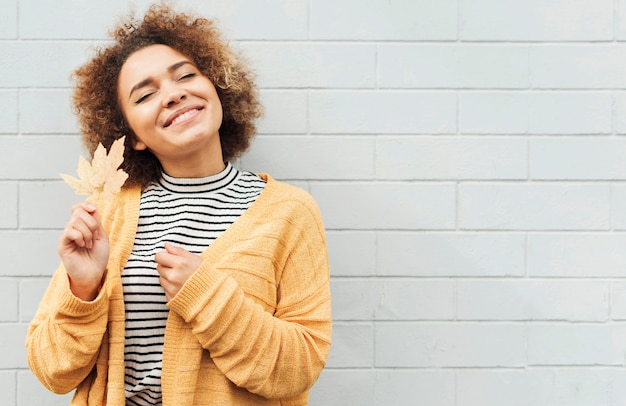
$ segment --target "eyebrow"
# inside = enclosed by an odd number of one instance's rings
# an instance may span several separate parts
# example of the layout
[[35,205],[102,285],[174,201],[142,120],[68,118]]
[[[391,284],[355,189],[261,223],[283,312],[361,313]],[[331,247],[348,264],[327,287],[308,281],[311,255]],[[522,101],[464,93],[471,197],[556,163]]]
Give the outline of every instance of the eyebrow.
[[[134,85],[131,89],[129,93],[129,99],[130,99],[133,93],[137,90],[150,84],[154,82],[154,79],[151,77],[143,80]],[[175,71],[181,67],[187,64],[192,64],[190,61],[184,60],[173,64],[167,68],[168,73],[171,73]]]

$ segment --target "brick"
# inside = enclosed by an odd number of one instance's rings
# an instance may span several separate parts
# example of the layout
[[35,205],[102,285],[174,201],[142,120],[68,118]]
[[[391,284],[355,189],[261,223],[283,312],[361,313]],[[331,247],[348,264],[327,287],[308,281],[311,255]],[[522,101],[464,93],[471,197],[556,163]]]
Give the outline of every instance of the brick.
[[619,233],[533,233],[528,236],[528,275],[540,277],[584,277],[588,278],[607,277],[626,277],[626,270],[623,265],[626,261],[626,254],[623,249],[626,243],[626,235]]
[[573,281],[567,280],[478,280],[476,281],[459,281],[457,289],[458,299],[458,319],[463,320],[543,320],[592,321],[601,322],[608,320],[608,309],[609,287],[607,282],[597,282],[586,280]]
[[528,66],[529,50],[525,46],[475,45],[465,44],[458,48],[458,56],[457,67],[459,82],[457,88],[487,88],[510,89],[526,89],[530,83]]
[[609,137],[579,138],[543,138],[530,140],[530,156],[529,165],[531,179],[556,180],[596,180],[600,179],[619,180],[626,179],[626,163],[623,158],[626,150],[626,139]]
[[0,105],[4,107],[0,111],[0,134],[16,134],[18,131],[18,92],[14,90],[0,90]]
[[3,404],[8,405],[18,405],[16,398],[17,378],[15,371],[0,371],[0,390],[2,394],[3,400]]
[[382,281],[378,280],[355,280],[351,279],[331,280],[332,308],[333,320],[373,320],[375,316],[377,306],[382,299]]
[[617,0],[615,3],[615,39],[622,40],[626,39],[626,0]]
[[[338,137],[312,136],[259,136],[254,142],[248,153],[241,158],[242,167],[257,172],[266,172],[279,179],[327,179],[331,180],[348,179],[370,179],[374,177],[375,141],[373,137],[352,137],[348,136]],[[351,151],[342,159],[337,159],[336,154],[329,154],[328,151]]]
[[620,383],[624,378],[624,372],[620,370],[569,368],[543,368],[539,370],[508,371],[504,370],[467,370],[461,371],[457,374],[458,406],[473,406],[478,404],[488,406],[493,406],[505,404],[513,406],[540,405],[569,406],[622,404],[626,398],[623,387]]
[[263,90],[260,95],[261,101],[265,108],[265,113],[263,118],[258,121],[258,134],[302,134],[307,132],[308,128],[308,121],[307,117],[308,105],[307,94],[302,91]]
[[0,39],[16,39],[18,36],[18,0],[8,1],[3,2],[2,7],[2,13],[3,15],[2,24],[0,24]]
[[451,322],[453,323],[397,323],[378,323],[375,328],[375,364],[376,368],[479,367],[520,367],[526,364],[525,343],[525,331],[523,326],[518,324],[488,324]]
[[387,40],[455,40],[457,36],[457,1],[443,0],[435,4],[427,0],[403,0],[391,2],[379,1],[364,3],[357,0],[344,0],[341,7],[331,0],[317,0],[311,4],[311,37],[315,39]]
[[577,366],[587,365],[622,366],[624,361],[623,356],[626,343],[626,326],[613,324],[600,325],[596,324],[560,324],[533,324],[528,326],[528,364],[535,366],[557,365],[562,366],[566,365]]
[[219,28],[226,34],[227,38],[240,39],[267,40],[292,39],[308,39],[308,32],[309,2],[305,0],[248,0],[233,2],[226,2],[218,0],[206,0],[208,1],[196,2],[190,1],[186,2],[194,13],[217,20]]
[[596,92],[539,92],[530,95],[529,116],[529,133],[536,134],[607,134],[612,133],[612,122],[613,100],[611,94]]
[[626,92],[616,91],[613,96],[614,100],[614,129],[616,133],[621,134],[626,134]]
[[626,320],[626,283],[617,281],[611,283],[611,291],[610,316],[612,320]]
[[612,184],[611,187],[611,224],[614,229],[619,230],[626,230],[626,186],[618,184]]
[[354,280],[354,278],[345,279],[335,279],[331,282],[333,302],[333,320],[449,320],[454,318],[456,313],[455,296],[455,287],[453,281],[390,279],[378,279]]
[[311,192],[319,204],[327,229],[402,229],[406,230],[417,229],[450,229],[454,227],[455,213],[455,195],[454,186],[449,184],[413,183],[369,183],[359,182],[341,183],[337,182],[329,183],[316,182],[311,184]]
[[530,48],[530,66],[533,88],[562,89],[597,89],[624,88],[626,84],[626,79],[622,73],[626,70],[626,47],[622,45],[613,45],[596,44],[592,45],[555,45],[535,46]]
[[454,93],[446,92],[388,91],[365,91],[313,91],[310,96],[310,129],[311,133],[328,134],[416,134],[420,133],[437,134],[456,134],[456,113],[457,98]]
[[18,319],[18,280],[11,278],[0,278],[0,297],[2,297],[3,306],[0,307],[0,322],[16,322]]
[[107,32],[115,25],[117,15],[126,15],[128,2],[121,0],[113,0],[105,2],[94,3],[87,7],[82,7],[71,0],[60,0],[54,3],[41,3],[35,0],[20,0],[20,10],[19,17],[21,38],[32,39],[98,39],[107,38]]
[[472,406],[476,405],[493,406],[506,404],[512,406],[540,405],[571,406],[623,404],[626,399],[624,388],[620,383],[625,377],[625,373],[621,370],[570,368],[543,368],[538,370],[527,369],[521,371],[499,370],[465,370],[457,372],[457,392],[458,406]]
[[26,357],[26,353],[24,345],[24,341],[26,336],[27,324],[7,323],[0,323],[0,369],[27,368]]
[[[0,229],[12,229],[17,228],[18,224],[17,222],[18,210],[18,184],[14,182],[0,182],[0,195],[3,197],[0,200]],[[1,143],[1,137],[0,139],[0,145]],[[1,149],[0,154],[1,156]]]
[[64,406],[69,404],[74,394],[73,391],[65,395],[61,395],[50,392],[44,387],[30,371],[18,371],[18,405],[35,405],[58,406]]
[[376,381],[376,375],[375,370],[371,369],[360,370],[358,369],[324,369],[321,374],[318,380],[311,390],[310,395],[310,402],[311,406],[374,406],[374,389]]
[[45,179],[60,180],[59,173],[65,173],[76,176],[79,155],[88,156],[83,151],[78,137],[66,136],[49,137],[45,136],[8,137],[0,137],[0,162],[4,163],[0,167],[0,179],[19,179],[23,180],[32,179],[40,180]]
[[328,368],[371,368],[373,363],[374,342],[373,325],[368,323],[333,323],[333,340],[327,364]]
[[455,400],[456,384],[455,373],[451,371],[431,371],[409,370],[379,370],[376,374],[376,380],[374,397],[376,405],[404,405],[410,399],[411,404],[419,405],[440,406],[456,406]]
[[525,183],[518,184],[508,183],[486,184],[468,183],[459,186],[459,224],[462,229],[481,230],[607,230],[610,225],[610,191],[608,186],[597,184],[572,184],[550,183],[533,184]]
[[382,293],[376,307],[375,320],[453,320],[456,315],[456,287],[454,282],[450,280],[407,280],[395,279],[383,279],[382,288]]
[[19,284],[19,320],[25,322],[30,322],[34,317],[39,305],[50,282],[50,278],[46,277],[45,278],[23,279]]
[[524,134],[528,132],[529,124],[528,109],[528,96],[524,93],[500,92],[461,92],[459,96],[459,128],[462,134]]
[[71,102],[71,92],[68,90],[22,90],[20,93],[20,119],[19,126],[21,134],[63,134],[79,134],[77,117],[72,113]]
[[609,94],[597,92],[555,92],[526,93],[516,92],[462,92],[459,101],[459,125],[461,133],[472,134],[595,134],[610,134],[612,130],[613,97]]
[[522,276],[525,272],[525,236],[514,233],[445,233],[413,232],[379,232],[376,255],[378,275],[395,276],[429,276],[438,277],[461,276]]
[[379,86],[383,88],[485,88],[526,89],[529,84],[528,59],[528,47],[521,47],[462,44],[462,46],[436,45],[393,44],[379,46],[378,56],[379,64]]
[[332,276],[370,276],[375,273],[376,253],[376,236],[374,232],[346,231],[334,231],[330,230],[326,232],[328,254],[330,266],[330,271]]
[[460,39],[465,40],[530,41],[575,41],[582,40],[586,41],[613,40],[613,0],[600,0],[592,2],[581,0],[572,1],[556,0],[545,1],[541,0],[530,0],[522,2],[514,0],[461,0],[459,4],[460,12]]
[[64,181],[56,182],[22,182],[20,185],[20,211],[19,218],[21,229],[63,229],[70,217],[71,206],[86,199],[86,196],[78,196]]
[[455,88],[459,82],[457,65],[459,47],[436,45],[413,45],[399,44],[387,45],[383,44],[378,46],[378,82],[380,87],[385,88]]
[[463,370],[457,372],[457,392],[458,406],[472,406],[476,405],[493,406],[505,404],[509,406],[521,406],[545,404],[551,404],[550,387],[554,379],[553,371],[533,370],[514,371],[508,370]]
[[[83,42],[57,41],[9,41],[0,43],[0,52],[3,56],[0,66],[3,73],[0,77],[0,87],[66,87],[71,84],[70,79],[71,73],[83,62],[88,52],[88,46]],[[45,66],[45,74],[42,74],[42,66]]]
[[615,369],[595,368],[559,368],[553,370],[554,380],[551,382],[545,380],[544,385],[548,387],[550,396],[545,402],[539,402],[536,404],[552,404],[558,406],[586,405],[615,404],[621,404],[626,403],[626,389],[620,384],[626,378],[626,374],[621,366]]
[[379,137],[376,143],[376,179],[429,179],[438,180],[461,179],[526,179],[528,175],[528,142],[521,138],[432,136],[434,137],[396,136],[398,137]]
[[376,84],[376,47],[372,45],[356,44],[310,43],[306,42],[290,43],[268,42],[252,42],[241,45],[244,53],[250,60],[252,65],[258,73],[258,84],[263,88],[373,88]]
[[[3,258],[10,266],[5,268],[2,272],[2,276],[18,276],[51,275],[56,268],[59,262],[56,248],[60,231],[16,231],[0,230],[0,244],[3,248]],[[38,253],[35,255],[24,255],[25,249],[27,252]]]

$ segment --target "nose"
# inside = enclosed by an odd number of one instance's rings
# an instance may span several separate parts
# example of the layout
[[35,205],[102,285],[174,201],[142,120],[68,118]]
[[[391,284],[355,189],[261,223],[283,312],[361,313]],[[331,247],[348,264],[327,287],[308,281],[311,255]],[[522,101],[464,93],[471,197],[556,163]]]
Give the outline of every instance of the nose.
[[163,107],[171,107],[184,100],[187,98],[187,93],[184,89],[179,86],[172,84],[164,89]]

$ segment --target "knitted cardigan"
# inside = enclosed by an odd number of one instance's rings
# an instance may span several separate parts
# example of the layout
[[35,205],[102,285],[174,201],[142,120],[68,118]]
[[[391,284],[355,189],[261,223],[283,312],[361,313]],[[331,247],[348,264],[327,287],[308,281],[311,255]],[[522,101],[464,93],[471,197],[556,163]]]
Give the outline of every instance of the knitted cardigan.
[[[326,362],[331,340],[331,320],[329,272],[324,228],[317,205],[307,193],[295,187],[276,181],[267,175],[260,175],[268,184],[251,207],[201,254],[203,263],[168,304],[170,310],[165,332],[162,375],[163,406],[210,405],[307,405],[308,391],[317,379]],[[28,361],[31,370],[48,389],[56,393],[66,393],[76,389],[71,405],[124,405],[124,300],[120,275],[132,250],[139,214],[140,188],[123,189],[112,201],[97,201],[103,225],[109,236],[111,251],[102,287],[96,299],[90,302],[81,301],[71,293],[67,274],[62,265],[57,269],[29,327],[26,340]]]

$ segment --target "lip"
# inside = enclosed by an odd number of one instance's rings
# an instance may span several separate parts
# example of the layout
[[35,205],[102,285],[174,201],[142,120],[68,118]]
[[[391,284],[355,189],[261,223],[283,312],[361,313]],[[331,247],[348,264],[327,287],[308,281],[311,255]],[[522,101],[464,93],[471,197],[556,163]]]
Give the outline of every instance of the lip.
[[[169,127],[176,119],[182,115],[191,111],[197,110],[198,112],[204,109],[202,108],[204,107],[193,105],[195,106],[189,106],[182,108],[179,109],[169,116],[165,122],[163,126],[165,128]],[[195,115],[194,115],[189,118],[195,117]]]

